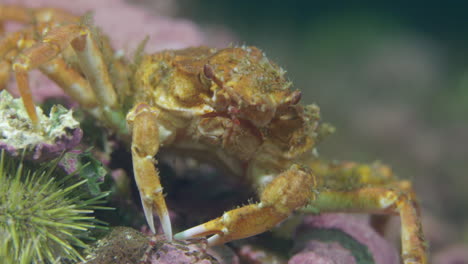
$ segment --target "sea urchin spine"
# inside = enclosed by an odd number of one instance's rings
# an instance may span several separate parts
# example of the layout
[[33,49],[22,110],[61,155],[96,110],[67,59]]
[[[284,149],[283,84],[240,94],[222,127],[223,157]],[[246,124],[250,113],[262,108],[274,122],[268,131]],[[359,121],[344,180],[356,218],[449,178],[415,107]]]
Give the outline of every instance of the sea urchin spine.
[[55,166],[43,165],[36,169],[28,168],[23,161],[16,161],[7,156],[3,150],[0,155],[0,235],[0,252],[5,256],[0,256],[0,259],[10,260],[14,263],[22,263],[21,259],[31,258],[34,263],[55,263],[61,260],[77,260],[82,258],[75,247],[87,247],[83,241],[90,238],[89,230],[99,226],[100,222],[92,216],[93,209],[103,208],[97,205],[103,203],[103,198],[109,193],[103,193],[96,197],[89,199],[84,199],[78,190],[87,180],[76,181],[72,175],[59,177],[55,170]]

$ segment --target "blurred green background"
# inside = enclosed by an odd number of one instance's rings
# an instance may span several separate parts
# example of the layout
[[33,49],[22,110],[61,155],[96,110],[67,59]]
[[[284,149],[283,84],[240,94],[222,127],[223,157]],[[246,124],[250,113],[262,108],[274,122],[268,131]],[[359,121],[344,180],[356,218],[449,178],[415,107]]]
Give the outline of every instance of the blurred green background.
[[270,58],[286,69],[296,88],[303,91],[303,101],[307,103],[315,102],[321,107],[323,119],[337,126],[337,133],[327,139],[319,149],[322,155],[331,158],[353,160],[363,162],[381,160],[391,165],[400,177],[412,179],[421,201],[428,228],[439,229],[430,232],[443,232],[449,242],[468,241],[468,121],[468,20],[466,4],[455,5],[425,2],[391,1],[383,2],[365,1],[360,4],[330,2],[298,1],[252,1],[178,0],[176,16],[190,19],[203,26],[231,31],[237,40],[233,44],[255,45],[262,48]]

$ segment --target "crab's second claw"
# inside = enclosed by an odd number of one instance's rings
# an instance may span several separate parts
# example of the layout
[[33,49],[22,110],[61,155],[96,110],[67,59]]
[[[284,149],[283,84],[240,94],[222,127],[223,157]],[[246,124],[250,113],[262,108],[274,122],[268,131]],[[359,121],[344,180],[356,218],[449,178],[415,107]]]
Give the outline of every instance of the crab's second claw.
[[153,233],[156,233],[155,226],[154,227],[153,210],[152,204],[151,202],[144,198],[142,193],[140,193],[141,198],[142,202],[142,205],[147,223],[149,227]]
[[132,155],[134,174],[135,178],[140,194],[146,219],[152,231],[155,232],[153,216],[153,209],[158,215],[164,232],[168,240],[172,241],[172,230],[169,215],[165,201],[162,188],[159,177],[159,173],[155,166],[156,162],[153,157],[157,154],[159,147],[159,137],[158,122],[159,110],[144,103],[139,103],[131,110],[127,116],[127,122],[132,131]]
[[173,240],[172,239],[172,232],[171,223],[169,215],[162,191],[162,187],[158,190],[154,190],[150,195],[145,195],[144,192],[139,192],[142,200],[142,204],[145,216],[148,224],[153,233],[156,233],[153,216],[153,208],[154,208],[158,216],[164,233],[169,241]]
[[315,180],[312,174],[308,171],[304,170],[298,166],[293,165],[290,169],[282,173],[266,186],[261,195],[261,202],[255,204],[251,204],[226,212],[220,217],[208,222],[179,233],[173,237],[177,239],[184,239],[200,237],[212,235],[208,240],[209,246],[222,244],[230,241],[248,237],[267,231],[274,227],[289,216],[294,210],[305,205],[309,200]]
[[189,229],[179,233],[174,236],[175,239],[186,239],[213,235],[208,238],[208,245],[211,246],[222,244],[231,241],[255,235],[270,229],[289,216],[287,215],[276,212],[273,207],[266,207],[262,208],[262,203],[248,205],[224,213],[223,216],[198,226]]

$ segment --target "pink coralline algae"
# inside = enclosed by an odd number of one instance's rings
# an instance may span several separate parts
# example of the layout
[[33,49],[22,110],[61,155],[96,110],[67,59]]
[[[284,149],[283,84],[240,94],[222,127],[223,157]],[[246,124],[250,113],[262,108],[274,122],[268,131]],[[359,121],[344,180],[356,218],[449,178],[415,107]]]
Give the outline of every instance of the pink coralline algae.
[[296,249],[302,250],[290,259],[289,264],[310,263],[353,263],[353,256],[345,253],[345,251],[352,253],[349,249],[344,250],[342,247],[344,244],[339,245],[334,243],[327,245],[322,243],[326,241],[317,241],[314,236],[309,240],[305,239],[307,232],[313,232],[319,230],[339,230],[351,237],[362,245],[365,246],[372,257],[374,263],[379,264],[398,264],[400,260],[397,250],[392,246],[371,227],[368,223],[368,219],[360,218],[347,214],[323,214],[318,216],[307,216],[304,220],[303,225],[299,227],[296,233],[296,242],[306,240],[296,244]]
[[465,243],[465,245],[461,244],[456,244],[451,246],[450,246],[445,249],[441,250],[434,255],[433,262],[435,264],[467,264],[468,262],[468,247]]
[[156,240],[151,242],[153,245],[150,250],[146,253],[147,255],[142,262],[149,264],[219,264],[220,262],[211,255],[207,254],[206,240],[202,240],[194,242],[184,241],[175,241],[171,243],[168,243],[164,240],[156,236]]
[[348,250],[343,248],[340,244],[336,242],[330,243],[326,243],[315,241],[310,241],[308,244],[306,249],[299,253],[295,255],[289,260],[288,264],[341,264],[339,263],[348,264],[357,264],[355,259]]
[[268,251],[254,246],[252,245],[243,245],[238,251],[239,257],[244,261],[241,263],[256,264],[282,264],[287,262],[282,258],[278,256],[273,252]]
[[86,253],[86,260],[80,264],[125,264],[129,263],[152,264],[239,264],[239,260],[230,249],[224,246],[211,249],[207,248],[207,244],[206,239],[200,239],[181,241],[175,241],[169,242],[163,235],[147,236],[133,229],[126,227],[115,227],[106,237],[96,242],[95,246],[89,248]]

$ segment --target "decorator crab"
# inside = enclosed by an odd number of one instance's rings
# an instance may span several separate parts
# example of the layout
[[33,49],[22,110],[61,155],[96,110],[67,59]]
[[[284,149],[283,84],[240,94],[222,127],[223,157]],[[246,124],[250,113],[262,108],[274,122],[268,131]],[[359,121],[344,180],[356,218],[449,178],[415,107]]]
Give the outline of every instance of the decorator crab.
[[57,83],[75,100],[93,116],[131,145],[134,173],[148,224],[154,233],[153,212],[157,213],[167,239],[172,240],[172,229],[156,164],[155,156],[160,148],[174,148],[198,155],[208,155],[235,174],[249,181],[259,190],[258,201],[226,212],[221,217],[174,235],[177,240],[213,235],[207,240],[210,246],[255,235],[273,228],[294,212],[360,212],[389,215],[398,214],[401,219],[402,254],[404,263],[427,263],[425,242],[423,238],[418,207],[410,183],[396,179],[387,167],[379,164],[365,165],[348,162],[326,162],[317,157],[315,149],[317,141],[329,127],[321,123],[317,105],[300,105],[301,92],[290,90],[291,83],[285,78],[285,72],[255,47],[235,47],[220,49],[201,47],[164,51],[153,54],[139,54],[131,64],[113,51],[108,40],[88,20],[88,16],[80,18],[62,10],[47,8],[29,9],[19,6],[0,5],[0,20],[24,23],[25,27],[18,31],[4,35],[0,41],[0,85],[5,87],[10,71],[14,72],[20,93],[35,129],[41,130],[41,122],[36,114],[28,82],[28,71],[37,68]]

